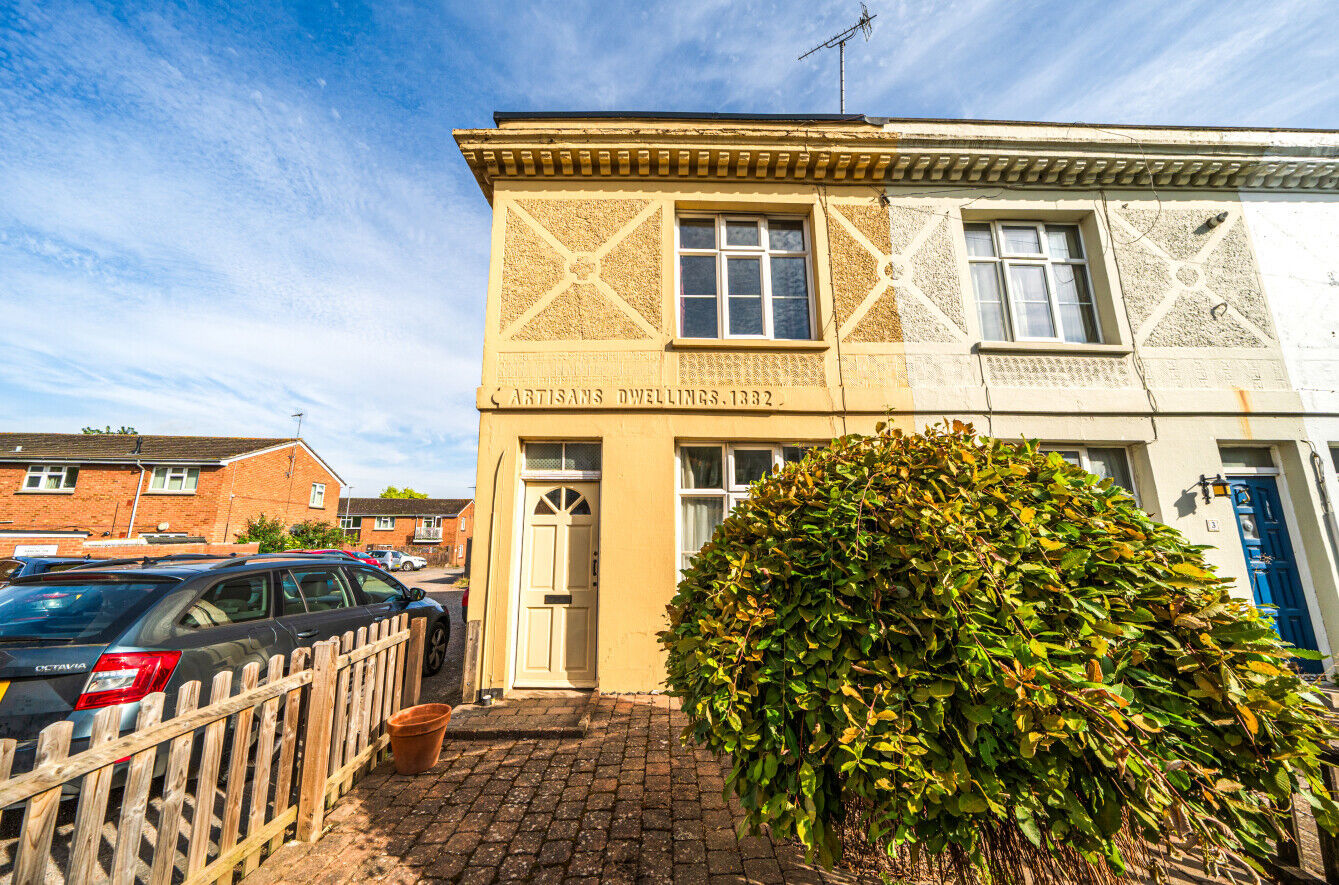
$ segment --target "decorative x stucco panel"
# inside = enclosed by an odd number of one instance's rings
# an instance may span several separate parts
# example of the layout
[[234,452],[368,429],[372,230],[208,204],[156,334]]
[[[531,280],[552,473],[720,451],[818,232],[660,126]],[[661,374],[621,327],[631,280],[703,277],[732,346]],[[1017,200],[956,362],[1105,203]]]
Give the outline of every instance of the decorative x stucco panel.
[[663,212],[658,204],[644,200],[591,199],[530,199],[507,205],[499,324],[504,338],[529,341],[570,340],[635,340],[655,337],[662,329],[661,290],[661,244]]
[[1276,337],[1261,287],[1243,216],[1238,208],[1232,208],[1225,223],[1211,228],[1205,222],[1214,212],[1204,209],[1121,209],[1112,211],[1112,237],[1136,342],[1153,347],[1269,347]]
[[836,204],[828,212],[836,318],[842,339],[859,342],[920,342],[953,343],[965,340],[966,330],[957,267],[947,219],[943,213],[928,208],[895,206],[888,211],[876,205]]

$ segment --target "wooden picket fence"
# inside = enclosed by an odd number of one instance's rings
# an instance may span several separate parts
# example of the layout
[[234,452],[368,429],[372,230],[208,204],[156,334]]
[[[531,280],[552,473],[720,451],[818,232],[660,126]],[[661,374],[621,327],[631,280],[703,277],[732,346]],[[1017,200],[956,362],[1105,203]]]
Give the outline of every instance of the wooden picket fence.
[[[40,732],[33,770],[10,777],[16,748],[13,740],[0,741],[0,810],[23,803],[23,819],[10,870],[0,865],[0,877],[18,885],[37,885],[58,871],[69,885],[103,881],[124,885],[138,881],[230,884],[253,870],[292,833],[305,842],[320,838],[325,810],[385,755],[389,740],[384,723],[394,712],[418,702],[427,622],[402,614],[292,654],[272,657],[262,679],[259,662],[247,665],[235,695],[230,670],[214,675],[207,706],[199,706],[200,683],[189,682],[178,692],[174,718],[163,721],[164,694],[152,694],[142,701],[134,730],[119,735],[120,707],[98,710],[88,749],[69,756],[73,724],[63,720]],[[63,786],[79,785],[77,805],[56,839]],[[127,762],[119,809],[107,812],[116,767]],[[161,788],[150,795],[159,748],[168,758]]]

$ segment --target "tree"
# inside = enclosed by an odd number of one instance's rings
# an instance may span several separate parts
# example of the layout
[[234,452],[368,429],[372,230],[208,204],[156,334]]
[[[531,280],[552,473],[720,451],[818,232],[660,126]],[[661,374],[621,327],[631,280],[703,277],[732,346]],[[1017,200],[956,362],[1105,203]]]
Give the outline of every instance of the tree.
[[425,499],[429,497],[428,494],[419,492],[408,487],[402,489],[392,486],[388,486],[380,493],[379,497],[385,499]]
[[1317,754],[1333,734],[1316,697],[1289,665],[1306,654],[1282,646],[1270,624],[1205,565],[1204,550],[1142,512],[1127,492],[1029,444],[984,439],[956,423],[912,436],[880,425],[874,436],[848,435],[757,484],[690,563],[669,609],[670,625],[660,636],[668,657],[668,683],[690,721],[684,736],[733,757],[732,784],[751,824],[799,841],[826,863],[842,854],[841,833],[853,833],[896,858],[998,883],[1108,883],[1135,866],[1159,865],[1172,830],[1187,831],[1208,872],[1233,855],[1260,869],[1297,791],[1327,830],[1339,825],[1339,810],[1322,782]]
[[82,433],[86,435],[137,435],[137,431],[133,427],[123,426],[114,430],[109,425],[102,429],[90,426],[86,426],[82,428]]
[[247,520],[245,527],[236,537],[237,543],[259,543],[258,552],[264,553],[281,552],[295,545],[290,544],[283,521],[278,517],[269,517],[261,514]]

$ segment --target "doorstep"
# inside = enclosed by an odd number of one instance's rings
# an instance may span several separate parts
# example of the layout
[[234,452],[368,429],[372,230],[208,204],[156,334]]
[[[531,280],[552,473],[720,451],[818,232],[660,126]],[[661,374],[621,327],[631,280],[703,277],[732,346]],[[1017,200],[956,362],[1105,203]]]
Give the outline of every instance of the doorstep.
[[487,706],[476,704],[464,704],[454,707],[445,736],[447,740],[473,740],[583,737],[588,729],[597,691],[561,690],[513,690]]

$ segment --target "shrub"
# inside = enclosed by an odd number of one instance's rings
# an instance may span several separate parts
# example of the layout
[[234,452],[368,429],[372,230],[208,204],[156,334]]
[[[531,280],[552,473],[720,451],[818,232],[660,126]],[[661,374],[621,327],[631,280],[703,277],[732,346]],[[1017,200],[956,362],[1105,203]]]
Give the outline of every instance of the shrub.
[[1308,686],[1297,678],[1270,624],[1204,565],[1203,549],[1145,514],[1125,491],[1036,448],[979,437],[957,422],[914,436],[880,426],[875,436],[846,435],[757,484],[685,570],[661,640],[668,653],[668,684],[691,722],[683,736],[733,758],[730,779],[751,825],[800,842],[827,864],[841,854],[837,832],[852,825],[887,853],[1002,882],[1091,882],[1112,882],[1174,832],[1188,832],[1209,872],[1227,855],[1257,864],[1270,853],[1280,812],[1300,790],[1328,830],[1339,818],[1320,778],[1317,752],[1332,735]]
[[261,514],[247,520],[245,527],[235,538],[238,543],[258,542],[258,553],[280,552],[294,545],[289,544],[283,521],[277,517],[271,517]]
[[335,548],[345,546],[348,536],[344,530],[331,523],[313,519],[294,525],[289,532],[289,547],[308,549]]

